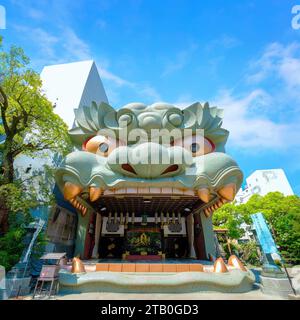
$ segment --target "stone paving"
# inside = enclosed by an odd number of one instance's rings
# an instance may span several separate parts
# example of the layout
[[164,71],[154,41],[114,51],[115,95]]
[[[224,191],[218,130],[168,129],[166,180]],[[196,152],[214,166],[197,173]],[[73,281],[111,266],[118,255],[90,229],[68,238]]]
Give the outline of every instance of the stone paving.
[[[237,293],[239,294],[231,293],[205,292],[191,293],[178,293],[180,294],[173,293],[167,294],[151,293],[147,294],[129,293],[114,293],[102,292],[74,294],[68,294],[64,295],[60,294],[54,297],[51,297],[50,300],[107,300],[111,301],[116,300],[285,300],[283,297],[277,296],[266,295],[262,293],[258,285],[251,291],[246,293]],[[289,268],[288,271],[293,280],[293,284],[297,291],[297,296],[291,295],[285,299],[300,300],[299,282],[300,276],[300,267],[298,266],[293,268]],[[32,296],[26,296],[18,299],[31,300]],[[261,269],[257,268],[251,271],[255,271],[257,278],[260,270]],[[48,299],[48,297],[40,297],[40,299]]]
[[131,294],[115,293],[91,293],[73,294],[62,296],[57,296],[56,299],[61,300],[108,300],[112,301],[117,300],[178,300],[284,300],[283,298],[275,296],[265,295],[258,289],[251,291],[247,293],[239,294],[233,294],[213,292],[188,293],[172,294],[139,294],[135,293]]

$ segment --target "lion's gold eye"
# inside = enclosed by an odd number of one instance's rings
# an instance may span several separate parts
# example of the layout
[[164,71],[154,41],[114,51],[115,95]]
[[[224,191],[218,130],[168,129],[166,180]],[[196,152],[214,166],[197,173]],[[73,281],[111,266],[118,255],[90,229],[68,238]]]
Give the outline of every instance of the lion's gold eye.
[[208,139],[200,135],[194,135],[183,138],[175,140],[173,144],[175,146],[180,146],[188,150],[192,153],[193,157],[201,156],[202,155],[207,154],[214,151],[215,147],[213,143]]
[[83,147],[84,150],[93,153],[98,154],[102,156],[106,157],[118,146],[123,144],[120,141],[108,136],[96,136],[92,138],[88,140],[87,140]]
[[109,144],[104,142],[102,144],[101,142],[98,148],[99,151],[104,154],[108,152],[109,150]]

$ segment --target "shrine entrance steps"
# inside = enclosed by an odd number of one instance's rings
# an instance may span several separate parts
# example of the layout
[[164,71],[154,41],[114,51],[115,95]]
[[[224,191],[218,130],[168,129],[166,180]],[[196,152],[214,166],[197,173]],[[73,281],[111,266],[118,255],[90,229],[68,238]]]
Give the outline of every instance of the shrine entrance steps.
[[203,272],[203,265],[194,263],[192,264],[169,264],[165,263],[161,264],[157,263],[127,263],[96,263],[96,271],[101,271],[101,272],[105,271],[110,272],[144,272],[142,273],[149,272],[166,272],[170,273],[187,272]]

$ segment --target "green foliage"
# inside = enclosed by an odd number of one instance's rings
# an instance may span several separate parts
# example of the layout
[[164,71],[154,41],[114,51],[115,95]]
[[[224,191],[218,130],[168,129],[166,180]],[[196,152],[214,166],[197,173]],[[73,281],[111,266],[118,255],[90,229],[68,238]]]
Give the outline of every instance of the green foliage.
[[271,231],[274,237],[275,242],[280,248],[280,252],[287,263],[292,264],[300,264],[300,199],[297,195],[289,196],[285,196],[279,192],[272,192],[264,196],[256,195],[252,196],[247,203],[239,205],[233,204],[223,206],[214,213],[213,222],[215,226],[228,228],[230,237],[237,240],[240,236],[240,231],[239,226],[242,221],[251,225],[251,220],[250,215],[258,212],[262,212],[270,226]]
[[242,217],[241,217],[236,209],[235,205],[231,203],[227,204],[226,204],[222,207],[216,211],[214,212],[213,219],[213,223],[215,227],[219,227],[228,229],[228,234],[229,238],[236,239],[242,237],[244,232],[242,228],[240,228],[240,226],[243,221]]
[[250,241],[248,242],[239,244],[238,247],[239,255],[242,261],[249,265],[257,266],[261,264],[260,259],[257,248],[257,245],[255,241]]
[[67,126],[58,115],[53,112],[53,106],[46,98],[42,90],[42,83],[39,74],[28,67],[29,59],[20,48],[13,46],[6,52],[0,45],[0,106],[1,116],[3,124],[0,127],[0,133],[6,135],[6,140],[1,146],[3,157],[4,183],[12,182],[12,177],[8,170],[13,170],[12,163],[17,156],[21,154],[25,155],[36,156],[38,152],[43,152],[52,151],[64,154],[70,151],[70,143]]
[[[49,205],[53,200],[51,186],[53,185],[52,166],[45,166],[26,175],[15,168],[14,161],[19,155],[26,155],[35,158],[52,158],[55,153],[64,155],[70,151],[71,147],[67,126],[53,111],[53,106],[46,98],[42,90],[42,84],[38,73],[29,68],[29,59],[21,48],[12,45],[7,51],[3,46],[3,40],[0,35],[0,134],[6,136],[5,142],[0,145],[0,263],[8,269],[18,261],[24,247],[22,240],[26,232],[25,226],[31,221],[29,209],[41,205]],[[42,244],[42,237],[38,240]]]
[[10,184],[0,185],[0,201],[3,205],[5,202],[5,207],[9,208],[9,211],[13,214],[20,212],[21,212],[26,216],[30,215],[29,214],[29,209],[38,205],[35,195],[33,195],[29,193],[24,193],[24,190],[20,184],[16,183],[12,183]]
[[10,227],[9,231],[3,235],[0,239],[0,265],[2,265],[8,270],[18,262],[20,258],[21,254],[24,249],[25,245],[23,240],[26,234],[25,226],[32,220],[29,214],[18,213],[16,212],[12,212],[9,217]]
[[24,244],[23,239],[26,233],[25,229],[21,227],[17,228],[13,228],[8,231],[4,236],[0,237],[0,265],[5,266],[6,270],[10,270],[19,260],[22,252],[24,249]]
[[248,265],[257,266],[261,265],[260,256],[259,254],[257,245],[255,241],[251,241],[243,243],[239,243],[236,241],[231,241],[230,244],[230,251],[227,243],[221,243],[221,244],[226,255],[227,260],[231,254],[233,254],[237,256],[242,261],[246,264]]
[[24,211],[28,208],[36,206],[38,201],[41,204],[52,202],[48,186],[51,185],[51,166],[43,166],[39,171],[33,172],[24,179],[24,175],[18,173],[14,166],[14,162],[17,157],[21,155],[28,155],[34,158],[37,157],[53,158],[55,153],[62,154],[69,153],[71,146],[67,127],[60,117],[53,112],[53,106],[45,97],[41,87],[42,84],[38,73],[29,68],[29,59],[21,48],[12,45],[8,50],[4,50],[2,43],[2,38],[0,35],[0,116],[2,120],[2,124],[0,124],[0,134],[6,134],[6,139],[4,143],[0,145],[1,162],[2,168],[0,171],[0,199],[4,209],[15,212],[18,208]]
[[[4,235],[0,239],[0,265],[4,266],[6,269],[8,271],[19,261],[22,253],[25,248],[25,244],[24,239],[26,235],[26,230],[25,226],[32,220],[30,216],[25,216],[20,213],[18,214],[14,214],[10,216],[10,230]],[[44,233],[40,233],[35,243],[33,252],[31,256],[37,258],[44,252],[44,248],[47,242],[47,239]]]

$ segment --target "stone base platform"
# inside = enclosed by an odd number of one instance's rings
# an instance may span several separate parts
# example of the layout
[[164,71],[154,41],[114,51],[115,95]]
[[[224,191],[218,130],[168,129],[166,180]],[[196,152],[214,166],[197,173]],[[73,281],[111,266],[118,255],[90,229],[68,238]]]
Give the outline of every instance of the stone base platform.
[[268,277],[260,275],[261,283],[261,289],[264,294],[271,295],[275,295],[280,296],[286,298],[290,295],[293,295],[293,291],[291,287],[290,283],[287,277],[282,278],[272,277]]
[[243,293],[252,290],[255,281],[255,277],[251,270],[243,271],[237,269],[233,269],[225,273],[215,273],[208,271],[181,271],[177,271],[153,272],[146,272],[140,271],[131,272],[109,271],[96,271],[76,274],[66,270],[61,270],[59,275],[60,289],[60,293],[64,294],[90,292],[138,293],[182,293],[206,291],[211,291],[229,293]]

